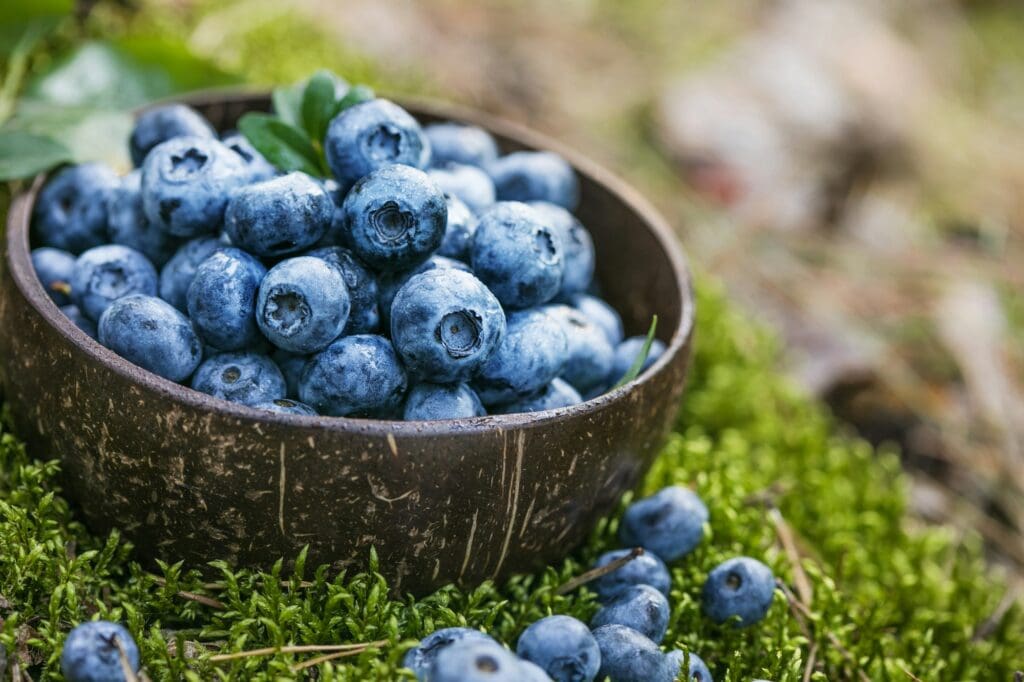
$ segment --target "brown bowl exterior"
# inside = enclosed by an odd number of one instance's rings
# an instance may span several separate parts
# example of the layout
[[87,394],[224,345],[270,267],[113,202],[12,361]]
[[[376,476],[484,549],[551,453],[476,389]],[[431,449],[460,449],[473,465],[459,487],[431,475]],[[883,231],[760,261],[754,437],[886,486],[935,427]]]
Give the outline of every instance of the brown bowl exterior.
[[[622,312],[629,333],[643,333],[653,313],[659,315],[659,335],[669,348],[653,368],[632,384],[578,406],[541,413],[430,422],[400,422],[279,415],[224,402],[154,376],[111,353],[76,328],[46,296],[31,267],[29,240],[31,207],[41,182],[15,200],[9,214],[0,277],[0,377],[19,432],[39,456],[61,456],[68,491],[94,531],[121,530],[145,562],[159,557],[198,566],[219,558],[238,566],[268,566],[281,556],[291,560],[307,544],[310,562],[362,569],[372,545],[395,591],[421,594],[451,581],[470,584],[533,569],[566,555],[646,472],[674,419],[684,385],[693,332],[694,305],[683,254],[662,218],[631,189],[576,153],[519,126],[454,107],[408,101],[408,108],[423,121],[453,118],[492,130],[503,149],[546,148],[562,152],[577,169],[581,183],[581,219],[593,233],[598,253],[598,276],[608,300]],[[232,128],[241,112],[270,108],[266,94],[220,92],[197,95],[188,100],[221,129]]]

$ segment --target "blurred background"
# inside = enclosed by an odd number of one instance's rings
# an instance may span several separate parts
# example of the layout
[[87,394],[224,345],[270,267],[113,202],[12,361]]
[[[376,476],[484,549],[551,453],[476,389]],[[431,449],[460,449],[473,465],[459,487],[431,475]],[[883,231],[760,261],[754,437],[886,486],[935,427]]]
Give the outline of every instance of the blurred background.
[[286,84],[324,66],[386,94],[417,94],[469,104],[550,132],[612,168],[652,199],[676,226],[701,282],[720,281],[742,307],[777,330],[786,370],[796,383],[827,401],[841,422],[874,443],[898,446],[913,481],[913,518],[979,530],[995,559],[1024,575],[1024,5],[1020,0],[717,0],[710,2],[642,0],[438,0],[431,2],[368,0],[109,1],[5,0],[0,5],[0,177],[8,180],[0,200],[6,203],[22,179],[58,160],[100,158],[126,167],[125,145],[132,106],[198,87]]

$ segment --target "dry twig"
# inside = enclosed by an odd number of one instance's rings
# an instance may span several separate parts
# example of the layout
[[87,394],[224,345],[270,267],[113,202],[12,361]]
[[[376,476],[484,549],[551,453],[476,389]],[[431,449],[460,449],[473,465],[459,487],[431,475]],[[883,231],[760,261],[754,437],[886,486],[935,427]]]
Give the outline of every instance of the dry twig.
[[616,559],[603,566],[589,570],[578,576],[571,579],[561,586],[554,592],[559,595],[567,594],[580,586],[617,570],[634,559],[645,553],[642,547],[635,547],[626,555],[618,559]]

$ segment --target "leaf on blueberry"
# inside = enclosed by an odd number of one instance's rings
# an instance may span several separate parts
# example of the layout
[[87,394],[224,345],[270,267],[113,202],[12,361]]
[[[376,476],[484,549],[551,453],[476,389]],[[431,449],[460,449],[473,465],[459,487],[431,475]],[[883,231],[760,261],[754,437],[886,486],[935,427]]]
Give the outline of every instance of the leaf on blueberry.
[[336,112],[336,78],[327,71],[319,70],[308,81],[303,92],[300,111],[302,122],[302,127],[315,145],[323,141],[329,122]]
[[304,132],[288,124],[283,120],[268,114],[250,112],[242,116],[238,123],[238,129],[256,149],[274,165],[287,172],[300,171],[315,177],[324,177],[324,173],[320,156]]
[[649,355],[652,344],[654,340],[658,320],[657,315],[654,315],[645,341],[632,365],[623,376],[612,388],[613,390],[622,386],[632,381],[640,374]]
[[289,125],[297,127],[302,124],[301,108],[304,93],[305,83],[301,82],[292,85],[276,87],[272,91],[272,102],[275,115]]

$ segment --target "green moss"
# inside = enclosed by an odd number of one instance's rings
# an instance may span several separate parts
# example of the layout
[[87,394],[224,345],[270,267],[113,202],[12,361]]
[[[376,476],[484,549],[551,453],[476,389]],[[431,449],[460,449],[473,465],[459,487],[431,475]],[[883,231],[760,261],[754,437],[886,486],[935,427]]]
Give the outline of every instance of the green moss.
[[[923,679],[1007,679],[1024,664],[1024,612],[1015,605],[983,642],[971,642],[975,627],[995,610],[1006,587],[984,564],[977,537],[957,537],[945,528],[907,528],[905,483],[896,457],[839,434],[820,407],[799,394],[775,370],[775,343],[726,304],[714,286],[699,286],[700,314],[696,356],[678,426],[643,486],[649,491],[672,482],[695,485],[711,511],[710,536],[695,552],[673,568],[672,617],[667,643],[689,648],[708,660],[718,680],[800,680],[812,648],[821,668],[814,679],[850,679],[862,671],[874,679],[907,680],[906,670]],[[321,680],[400,679],[399,660],[413,640],[437,628],[456,624],[480,627],[512,645],[525,624],[547,613],[569,613],[587,620],[597,608],[587,590],[560,597],[555,588],[584,569],[598,552],[615,546],[615,519],[601,524],[586,547],[545,572],[467,591],[449,587],[421,600],[392,601],[371,557],[367,574],[331,576],[298,560],[295,574],[235,572],[222,565],[220,584],[203,586],[196,574],[171,565],[154,577],[131,561],[129,548],[115,535],[94,538],[75,518],[57,485],[58,466],[43,453],[29,453],[6,428],[0,441],[0,640],[11,658],[17,649],[31,658],[34,679],[58,679],[57,658],[62,639],[73,624],[93,616],[125,620],[139,640],[147,672],[154,679],[286,679],[301,656],[281,655],[217,664],[171,652],[192,653],[201,641],[214,653],[296,643],[335,643],[388,639],[391,645],[321,667]],[[764,505],[753,502],[768,491],[797,536],[814,593],[811,618],[796,620],[780,591],[766,621],[745,631],[715,626],[701,616],[697,601],[703,577],[714,564],[737,553],[762,557],[790,585],[794,576]],[[223,604],[219,609],[178,597],[179,590],[209,595]]]

